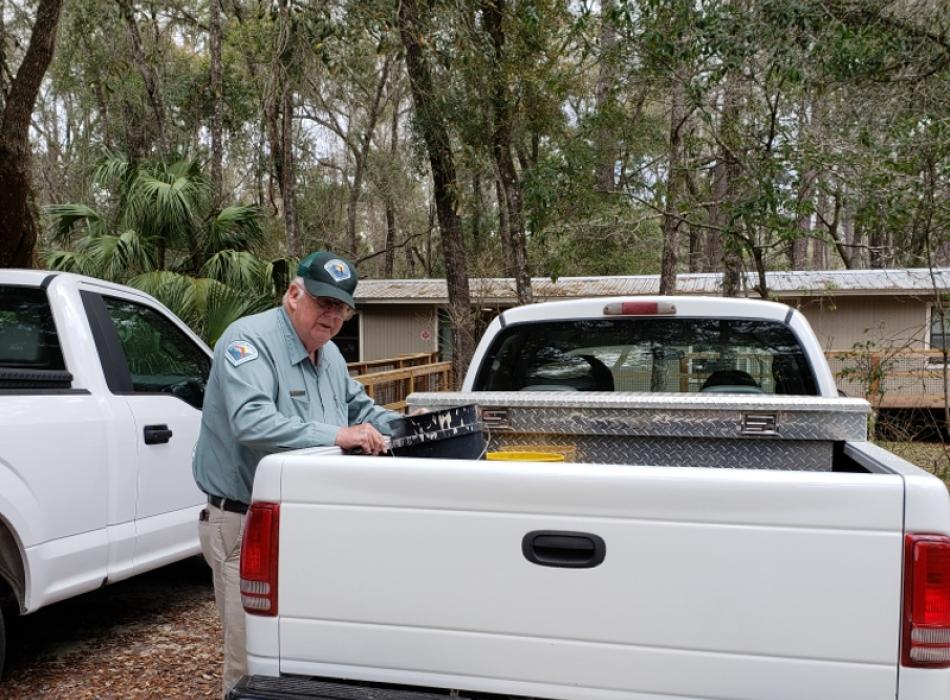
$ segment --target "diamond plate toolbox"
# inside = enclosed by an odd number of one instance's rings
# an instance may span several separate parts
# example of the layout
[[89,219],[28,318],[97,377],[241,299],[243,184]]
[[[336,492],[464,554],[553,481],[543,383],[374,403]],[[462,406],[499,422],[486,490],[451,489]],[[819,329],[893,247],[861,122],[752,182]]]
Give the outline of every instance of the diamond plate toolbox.
[[790,396],[666,394],[599,392],[449,392],[412,394],[407,400],[410,407],[442,408],[473,403],[478,405],[489,436],[489,450],[541,443],[576,447],[578,462],[629,463],[660,465],[809,470],[831,469],[834,442],[866,440],[870,405],[862,399]]

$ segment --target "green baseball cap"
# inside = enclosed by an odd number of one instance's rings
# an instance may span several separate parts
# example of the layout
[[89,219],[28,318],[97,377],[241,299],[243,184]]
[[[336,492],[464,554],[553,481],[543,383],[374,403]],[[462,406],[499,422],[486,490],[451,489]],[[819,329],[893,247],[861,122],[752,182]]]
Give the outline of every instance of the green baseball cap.
[[350,307],[355,309],[355,303],[352,295],[357,285],[358,277],[356,270],[349,261],[333,253],[324,251],[317,251],[306,256],[298,265],[297,273],[304,281],[306,289],[311,295],[319,297],[328,297],[340,300]]

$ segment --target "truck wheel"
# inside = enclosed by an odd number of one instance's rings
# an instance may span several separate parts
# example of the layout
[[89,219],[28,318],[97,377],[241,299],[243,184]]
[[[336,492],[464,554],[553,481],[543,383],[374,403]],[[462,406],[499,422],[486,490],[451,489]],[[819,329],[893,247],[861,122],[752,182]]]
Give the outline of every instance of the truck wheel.
[[0,681],[2,681],[4,667],[6,643],[6,633],[4,617],[4,606],[0,603]]

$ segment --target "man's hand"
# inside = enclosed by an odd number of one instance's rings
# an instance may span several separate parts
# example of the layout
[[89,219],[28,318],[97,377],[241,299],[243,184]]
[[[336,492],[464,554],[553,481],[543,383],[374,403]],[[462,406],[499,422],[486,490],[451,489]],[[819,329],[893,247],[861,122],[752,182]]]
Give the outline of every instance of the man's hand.
[[386,449],[384,437],[374,426],[368,423],[340,428],[336,436],[335,444],[341,448],[350,450],[360,448],[364,453],[376,455],[383,453]]

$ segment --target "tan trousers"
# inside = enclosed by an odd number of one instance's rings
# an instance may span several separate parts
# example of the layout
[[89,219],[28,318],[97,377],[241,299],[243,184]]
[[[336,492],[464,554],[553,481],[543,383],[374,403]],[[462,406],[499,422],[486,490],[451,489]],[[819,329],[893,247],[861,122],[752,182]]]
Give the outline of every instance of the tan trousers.
[[240,591],[240,552],[245,515],[221,510],[209,504],[206,509],[208,517],[199,521],[199,538],[203,554],[213,573],[215,600],[223,628],[224,648],[223,693],[225,697],[229,691],[247,671],[245,640],[245,620]]

